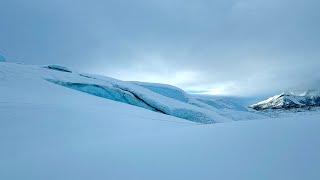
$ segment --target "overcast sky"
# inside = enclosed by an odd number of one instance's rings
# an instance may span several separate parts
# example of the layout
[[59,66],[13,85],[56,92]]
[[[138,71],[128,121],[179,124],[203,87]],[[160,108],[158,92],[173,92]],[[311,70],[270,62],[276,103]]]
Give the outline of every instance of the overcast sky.
[[135,0],[0,0],[0,53],[10,61],[17,61],[29,64],[58,64],[68,66],[84,72],[101,74],[124,80],[134,80],[167,83],[181,87],[188,91],[205,92],[216,94],[249,95],[272,93],[293,89],[320,88],[320,0],[314,0]]

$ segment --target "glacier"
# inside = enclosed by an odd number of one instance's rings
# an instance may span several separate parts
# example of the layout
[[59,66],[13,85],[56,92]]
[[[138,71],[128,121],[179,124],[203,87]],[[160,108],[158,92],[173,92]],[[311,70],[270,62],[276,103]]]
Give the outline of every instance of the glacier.
[[59,65],[34,66],[11,63],[2,63],[8,69],[12,69],[12,71],[17,71],[26,72],[26,76],[36,74],[42,80],[71,89],[83,92],[102,98],[128,104],[160,113],[203,124],[216,123],[246,120],[265,119],[271,116],[268,114],[259,112],[246,107],[246,106],[229,97],[191,94],[175,86],[165,84],[130,81],[124,81],[104,76],[79,72],[70,68]]
[[93,74],[81,73],[66,67],[59,65],[33,66],[29,66],[11,63],[5,63],[8,69],[9,69],[15,66],[20,71],[30,71],[29,74],[37,74],[41,79],[51,83],[97,96],[106,99],[128,104],[176,117],[195,122],[204,124],[226,122],[232,121],[265,118],[267,117],[262,113],[250,112],[244,107],[224,98],[217,98],[194,95],[186,92],[179,88],[169,85],[153,83],[139,82],[123,81],[108,77]]
[[166,114],[174,116],[196,122],[203,123],[207,123],[226,122],[231,120],[218,114],[218,113],[176,100],[177,99],[170,98],[154,92],[135,84],[114,79],[111,78],[93,75],[83,75],[73,74],[73,78],[58,78],[56,75],[54,79],[47,78],[48,81],[57,84],[94,95],[105,98],[145,108]]
[[[21,179],[32,180],[55,179],[67,180],[72,179],[83,180],[90,179],[101,180],[105,179],[156,180],[199,179],[203,180],[222,179],[226,180],[243,179],[249,180],[264,179],[282,180],[319,179],[320,158],[319,154],[320,148],[319,134],[320,120],[320,111],[306,111],[302,113],[296,113],[286,114],[281,117],[262,117],[250,122],[238,116],[260,115],[264,114],[237,106],[238,102],[225,97],[212,97],[202,96],[186,93],[176,98],[166,91],[157,93],[142,86],[102,76],[79,73],[72,69],[72,73],[35,66],[0,62],[0,179],[16,180]],[[156,98],[161,98],[153,106],[158,107],[163,103],[172,111],[180,105],[187,109],[196,107],[209,110],[232,121],[227,123],[205,124],[180,118],[148,109],[150,104],[141,104],[142,108],[136,105],[146,100],[150,102]],[[174,87],[165,85],[153,84],[153,89],[159,90],[165,88],[180,91]],[[207,104],[200,100],[211,100]],[[106,99],[99,96],[111,96]],[[131,100],[137,100],[131,105]],[[69,83],[66,87],[62,83]]]
[[61,85],[66,87],[84,92],[104,98],[117,101],[144,108],[165,114],[200,123],[215,123],[233,121],[259,119],[267,117],[263,114],[260,114],[256,112],[251,112],[245,107],[225,98],[202,96],[187,93],[181,89],[170,85],[154,83],[123,81],[112,78],[99,75],[79,73],[75,72],[73,74],[71,69],[67,69],[71,72],[67,75],[57,76],[60,72],[56,72],[54,78],[45,78],[50,82]]

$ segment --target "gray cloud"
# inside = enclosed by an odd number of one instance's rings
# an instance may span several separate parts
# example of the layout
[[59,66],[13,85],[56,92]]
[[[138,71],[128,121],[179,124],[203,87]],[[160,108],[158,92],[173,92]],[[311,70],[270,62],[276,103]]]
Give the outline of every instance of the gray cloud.
[[0,52],[9,59],[16,60],[31,64],[62,64],[76,68],[83,71],[100,73],[126,80],[154,81],[173,84],[191,91],[209,91],[215,93],[238,94],[252,94],[273,93],[279,91],[291,89],[318,88],[320,79],[318,72],[320,65],[319,55],[320,45],[320,28],[318,8],[320,4],[317,0],[298,1],[286,0],[221,0],[217,1],[207,0],[192,1],[172,0],[145,0],[129,1],[80,0],[76,2],[69,0],[58,0],[54,1],[38,0],[23,1],[19,0],[9,0],[3,2],[0,8]]

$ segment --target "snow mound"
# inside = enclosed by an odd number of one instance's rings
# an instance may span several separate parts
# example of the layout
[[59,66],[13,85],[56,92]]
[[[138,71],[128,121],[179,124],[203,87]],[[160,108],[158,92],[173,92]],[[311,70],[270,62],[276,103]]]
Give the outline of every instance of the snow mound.
[[313,107],[320,106],[320,91],[316,90],[309,90],[304,93],[297,95],[298,94],[288,93],[282,93],[282,94],[271,97],[266,100],[260,102],[252,105],[250,107],[256,110],[277,109],[284,109],[284,110],[300,108],[309,108]]

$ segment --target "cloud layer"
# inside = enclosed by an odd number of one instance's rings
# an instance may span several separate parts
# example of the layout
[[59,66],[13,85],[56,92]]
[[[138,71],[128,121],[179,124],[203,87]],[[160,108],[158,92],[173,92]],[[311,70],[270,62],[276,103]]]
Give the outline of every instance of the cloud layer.
[[99,73],[126,80],[154,81],[176,85],[191,91],[224,94],[247,95],[271,93],[293,89],[319,88],[320,84],[319,70],[320,66],[320,24],[319,1],[313,0],[300,1],[284,0],[221,0],[217,1],[207,0],[190,1],[174,0],[141,0],[133,1],[125,0],[121,1],[117,0],[80,0],[76,2],[69,0],[58,0],[54,1],[38,0],[23,1],[19,0],[11,0],[3,2],[0,8],[0,52],[10,60],[20,61],[31,64],[61,64],[73,67],[83,71]]

